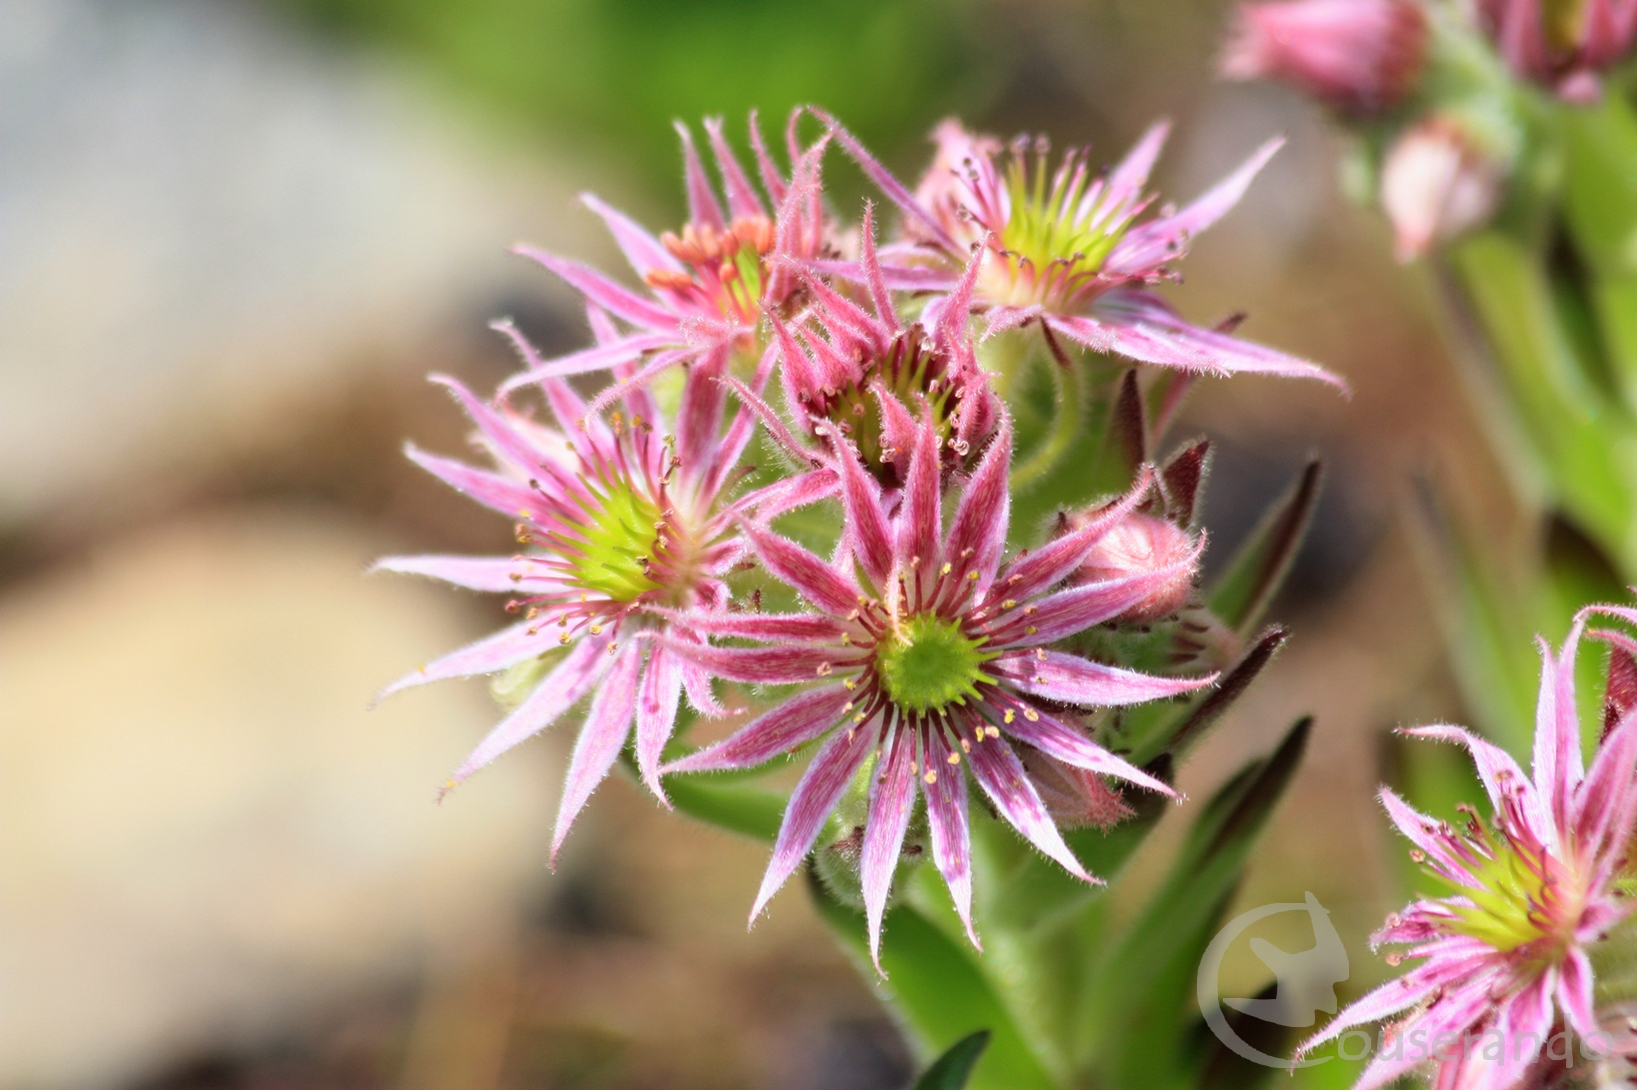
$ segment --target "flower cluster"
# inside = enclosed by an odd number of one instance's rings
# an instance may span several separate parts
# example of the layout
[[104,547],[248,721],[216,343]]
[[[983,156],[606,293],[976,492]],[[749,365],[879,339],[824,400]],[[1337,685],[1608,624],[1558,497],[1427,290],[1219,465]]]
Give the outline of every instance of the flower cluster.
[[1603,606],[1583,610],[1557,653],[1542,643],[1543,666],[1531,777],[1526,776],[1506,752],[1456,726],[1428,726],[1406,732],[1415,737],[1463,744],[1471,754],[1493,810],[1488,822],[1465,806],[1459,826],[1418,813],[1388,788],[1380,796],[1392,822],[1413,845],[1411,855],[1449,894],[1420,900],[1388,918],[1372,943],[1408,948],[1388,956],[1389,965],[1420,958],[1420,965],[1355,1002],[1303,1046],[1304,1053],[1356,1026],[1393,1018],[1380,1051],[1353,1090],[1385,1086],[1427,1060],[1426,1052],[1394,1047],[1401,1040],[1439,1041],[1437,1086],[1494,1090],[1549,1083],[1536,1069],[1553,1065],[1539,1053],[1559,1022],[1584,1041],[1599,1036],[1590,950],[1632,911],[1624,880],[1637,812],[1637,715],[1632,714],[1630,638],[1616,632],[1597,633],[1616,644],[1601,742],[1589,771],[1583,765],[1574,673],[1579,646],[1588,620],[1598,612],[1637,621],[1635,610]]
[[[1068,641],[1095,629],[1161,629],[1192,608],[1202,537],[1157,515],[1181,489],[1191,512],[1205,447],[1198,443],[1161,473],[1137,462],[1099,502],[1063,512],[1049,538],[1009,519],[1014,447],[1039,440],[1018,430],[987,361],[993,347],[1039,326],[1045,367],[1086,368],[1089,352],[1194,373],[1264,372],[1338,381],[1311,363],[1187,322],[1153,291],[1193,236],[1229,210],[1276,145],[1182,210],[1149,217],[1145,181],[1166,133],[1159,125],[1112,172],[1095,177],[1082,150],[1049,171],[1039,141],[1012,146],[942,125],[933,166],[912,194],[830,117],[812,113],[816,139],[803,144],[799,110],[786,130],[787,173],[751,124],[757,181],[742,168],[717,121],[706,125],[721,191],[683,129],[689,222],[658,237],[591,196],[585,202],[613,231],[640,288],[559,256],[519,248],[583,294],[595,343],[549,361],[504,323],[525,365],[489,402],[442,378],[470,416],[489,469],[411,450],[410,457],[442,480],[516,523],[518,551],[510,557],[398,556],[378,566],[508,596],[511,627],[427,665],[391,687],[501,672],[519,701],[453,776],[451,786],[587,702],[562,796],[553,849],[621,755],[662,802],[666,777],[759,766],[813,745],[816,750],[788,805],[756,912],[810,852],[849,790],[867,798],[858,874],[873,947],[911,827],[924,837],[973,939],[967,773],[1003,820],[1073,875],[1090,881],[1053,818],[1111,821],[1128,812],[1113,781],[1170,796],[1169,783],[1099,744],[1090,717],[1096,710],[1177,696],[1211,685],[1216,675],[1189,653],[1171,673],[1103,660]],[[902,220],[878,249],[873,209],[849,229],[824,202],[820,167],[837,144],[864,164]],[[742,696],[761,708],[722,740],[695,749],[678,734],[696,719],[731,719]],[[1157,375],[1129,370],[1124,389],[1166,388]],[[816,504],[843,517],[802,518]]]

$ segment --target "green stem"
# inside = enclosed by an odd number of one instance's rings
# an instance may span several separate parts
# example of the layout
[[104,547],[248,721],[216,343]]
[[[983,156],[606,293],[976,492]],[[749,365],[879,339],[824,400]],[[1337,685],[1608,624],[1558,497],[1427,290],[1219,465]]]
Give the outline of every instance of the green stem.
[[1074,443],[1082,420],[1081,404],[1084,394],[1084,383],[1080,367],[1050,364],[1056,395],[1055,399],[1056,409],[1051,430],[1040,444],[1020,463],[1014,465],[1010,476],[1013,489],[1020,492],[1028,489],[1039,481],[1058,464]]

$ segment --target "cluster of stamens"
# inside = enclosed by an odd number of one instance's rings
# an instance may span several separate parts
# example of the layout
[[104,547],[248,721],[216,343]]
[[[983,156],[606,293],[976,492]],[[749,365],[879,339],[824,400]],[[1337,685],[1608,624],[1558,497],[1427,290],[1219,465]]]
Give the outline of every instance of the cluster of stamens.
[[1571,941],[1583,909],[1581,885],[1572,868],[1559,855],[1572,855],[1572,848],[1555,854],[1532,833],[1517,786],[1503,784],[1502,808],[1491,827],[1484,824],[1472,806],[1458,806],[1465,820],[1459,829],[1446,822],[1427,825],[1426,832],[1437,839],[1467,879],[1476,879],[1477,887],[1448,873],[1447,864],[1428,864],[1426,853],[1412,849],[1411,859],[1472,903],[1447,905],[1455,918],[1445,923],[1444,929],[1477,938],[1504,953],[1524,948],[1546,960],[1554,959]]
[[776,234],[774,225],[765,215],[737,217],[729,226],[719,229],[707,224],[689,223],[680,235],[667,231],[660,240],[668,252],[692,271],[650,270],[644,278],[650,287],[670,291],[716,307],[724,316],[742,323],[755,323],[759,318],[759,307],[766,278],[763,259],[773,249]]
[[682,607],[698,546],[690,521],[680,516],[668,487],[680,466],[668,438],[655,438],[651,425],[634,416],[628,428],[619,412],[609,418],[614,441],[609,444],[566,445],[579,463],[573,471],[544,462],[540,467],[552,487],[536,477],[528,484],[546,502],[543,508],[515,526],[518,544],[536,550],[514,556],[513,583],[544,578],[556,585],[550,591],[509,601],[506,610],[540,622],[528,630],[532,636],[542,625],[555,624],[565,645],[583,631],[595,636],[620,623],[639,604],[653,602]]

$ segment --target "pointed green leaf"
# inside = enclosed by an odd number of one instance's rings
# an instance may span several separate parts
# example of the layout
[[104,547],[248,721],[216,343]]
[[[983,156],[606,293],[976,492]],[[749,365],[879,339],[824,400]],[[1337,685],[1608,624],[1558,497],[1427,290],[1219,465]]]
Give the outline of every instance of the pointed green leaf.
[[887,911],[880,959],[889,979],[880,983],[869,960],[864,914],[835,900],[809,872],[808,887],[818,913],[831,927],[866,978],[873,981],[899,1019],[919,1055],[937,1056],[961,1039],[983,1028],[991,1033],[991,1046],[977,1064],[969,1083],[970,1090],[1054,1090],[1058,1085],[1027,1045],[1014,1020],[989,985],[971,953],[909,905],[899,904]]
[[1209,592],[1207,601],[1212,611],[1230,628],[1243,635],[1254,628],[1282,585],[1307,530],[1318,496],[1323,465],[1316,459],[1309,462],[1289,492],[1266,513],[1257,528],[1240,548],[1226,570]]
[[1140,1087],[1151,1075],[1159,1085],[1185,1074],[1180,1068],[1188,1061],[1179,1047],[1189,1021],[1197,964],[1236,888],[1251,850],[1298,767],[1311,726],[1310,718],[1296,723],[1273,754],[1244,768],[1202,808],[1165,880],[1091,978],[1079,1009],[1083,1052],[1108,1087]]
[[1140,735],[1134,731],[1130,736],[1128,759],[1142,767],[1163,753],[1170,753],[1179,757],[1201,741],[1220,718],[1243,694],[1252,682],[1268,664],[1288,637],[1288,631],[1281,627],[1273,626],[1263,633],[1238,661],[1225,672],[1214,687],[1197,696],[1182,710],[1159,719]]
[[933,1063],[915,1084],[913,1090],[966,1090],[972,1070],[988,1045],[991,1036],[988,1030],[980,1030],[958,1041]]

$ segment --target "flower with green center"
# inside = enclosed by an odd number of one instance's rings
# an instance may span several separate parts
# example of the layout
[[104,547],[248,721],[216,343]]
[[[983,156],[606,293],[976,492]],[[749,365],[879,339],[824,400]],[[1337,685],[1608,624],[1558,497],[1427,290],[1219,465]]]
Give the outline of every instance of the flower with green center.
[[877,671],[887,697],[898,707],[919,714],[945,712],[951,704],[965,705],[968,699],[980,699],[979,683],[993,684],[995,680],[982,672],[983,665],[999,653],[984,651],[985,638],[969,636],[956,621],[947,620],[933,613],[921,613],[900,621],[883,639],[877,650]]
[[1478,23],[1517,76],[1546,86],[1563,99],[1581,105],[1594,103],[1602,96],[1602,73],[1626,59],[1637,37],[1637,3],[1632,0],[1477,0],[1471,5]]
[[[932,167],[913,194],[834,119],[820,113],[833,135],[903,214],[903,240],[881,250],[884,285],[905,290],[954,292],[975,250],[982,265],[971,304],[988,318],[988,335],[1037,323],[1057,359],[1068,362],[1061,340],[1146,363],[1211,373],[1258,372],[1320,379],[1341,386],[1340,381],[1312,363],[1186,321],[1148,287],[1175,277],[1169,264],[1183,256],[1191,239],[1230,210],[1282,141],[1270,140],[1240,168],[1189,205],[1143,220],[1152,200],[1143,190],[1170,126],[1157,123],[1111,172],[1094,173],[1085,149],[1073,149],[1051,170],[1044,141],[1020,139],[1006,149],[996,138],[969,133],[955,121],[945,121],[932,134],[937,150]],[[832,271],[865,281],[861,267],[830,262]]]
[[1174,795],[1170,786],[1096,745],[1066,708],[1123,705],[1180,694],[1212,683],[1209,677],[1153,677],[1048,649],[1060,640],[1123,613],[1175,573],[1164,570],[1058,589],[1101,537],[1145,498],[1149,479],[1079,529],[1003,566],[1011,443],[1004,423],[967,482],[947,531],[943,530],[938,444],[933,428],[919,427],[901,492],[890,499],[853,451],[842,448],[839,467],[847,530],[843,554],[832,564],[753,521],[743,527],[765,570],[798,591],[810,609],[798,614],[722,613],[681,617],[702,633],[751,641],[758,646],[674,645],[677,651],[722,679],[758,684],[811,684],[723,741],[665,766],[672,773],[752,767],[818,739],[825,739],[791,798],[752,917],[805,857],[856,774],[875,756],[859,866],[872,946],[875,953],[892,877],[918,795],[925,797],[933,858],[971,935],[970,845],[966,812],[967,770],[1005,820],[1073,875],[1091,881],[1057,830],[1017,751],[1043,754],[1068,766]]
[[1413,736],[1462,743],[1470,751],[1495,812],[1487,825],[1467,806],[1460,828],[1419,814],[1387,788],[1380,793],[1388,814],[1413,845],[1412,858],[1451,893],[1421,900],[1390,917],[1372,942],[1410,947],[1387,958],[1395,967],[1408,955],[1422,963],[1349,1006],[1298,1051],[1299,1056],[1361,1024],[1402,1016],[1383,1040],[1455,1042],[1430,1055],[1427,1049],[1384,1047],[1369,1064],[1353,1090],[1373,1090],[1393,1082],[1431,1059],[1438,1064],[1437,1086],[1501,1090],[1529,1081],[1558,1017],[1583,1038],[1598,1031],[1590,947],[1631,912],[1618,884],[1637,815],[1637,716],[1628,704],[1615,707],[1618,686],[1610,685],[1608,729],[1589,772],[1582,766],[1574,674],[1577,649],[1589,616],[1595,611],[1637,622],[1637,611],[1595,606],[1581,612],[1558,653],[1542,644],[1544,663],[1531,781],[1505,751],[1456,727],[1434,726],[1407,731]]
[[[722,578],[747,552],[734,530],[735,513],[753,509],[768,517],[833,492],[835,475],[830,469],[797,476],[727,501],[740,459],[754,433],[754,416],[741,406],[722,429],[727,392],[723,384],[691,371],[683,387],[675,439],[660,436],[660,413],[644,389],[626,392],[628,418],[617,411],[602,421],[562,379],[544,379],[539,386],[561,430],[544,428],[506,407],[485,404],[452,379],[438,379],[461,400],[498,467],[486,470],[410,449],[410,458],[455,488],[515,521],[521,552],[509,557],[422,556],[385,558],[380,569],[431,576],[470,589],[508,594],[507,611],[520,617],[513,626],[445,656],[402,679],[386,691],[444,678],[494,673],[529,663],[551,661],[513,711],[483,740],[446,786],[452,787],[515,745],[553,723],[588,695],[590,703],[565,783],[552,849],[554,858],[571,824],[635,730],[637,763],[647,784],[660,796],[659,755],[673,731],[683,690],[702,713],[723,715],[701,670],[651,636],[698,642],[703,636],[654,612],[659,608],[707,613],[724,608],[729,594]],[[603,343],[616,335],[602,325]]]

